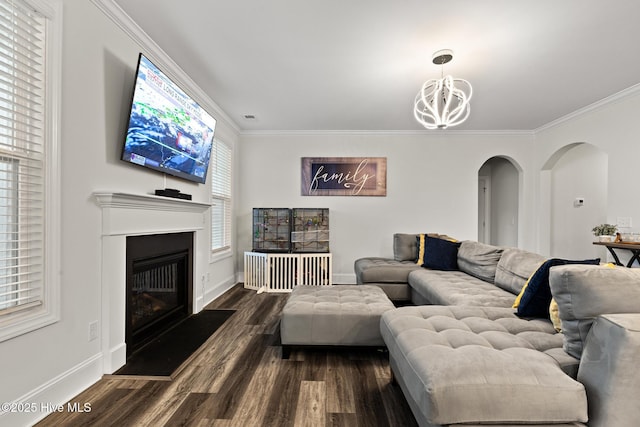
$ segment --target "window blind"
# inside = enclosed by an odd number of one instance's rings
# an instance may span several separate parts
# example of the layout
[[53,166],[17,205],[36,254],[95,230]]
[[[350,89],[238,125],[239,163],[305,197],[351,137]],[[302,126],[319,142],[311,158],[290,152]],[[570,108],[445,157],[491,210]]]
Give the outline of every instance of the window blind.
[[43,293],[44,237],[44,151],[45,42],[46,18],[18,0],[0,0],[0,316],[42,304]]
[[212,228],[211,226],[212,234],[211,239],[212,251],[217,251],[229,248],[231,245],[231,235],[232,223],[231,219],[232,193],[232,148],[225,143],[219,140],[215,140],[214,165],[212,172]]

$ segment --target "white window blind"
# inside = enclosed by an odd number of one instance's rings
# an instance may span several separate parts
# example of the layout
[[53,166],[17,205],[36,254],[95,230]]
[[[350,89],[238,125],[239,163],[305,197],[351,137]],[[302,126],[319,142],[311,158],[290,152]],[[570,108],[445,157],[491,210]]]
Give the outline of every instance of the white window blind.
[[44,228],[44,168],[45,62],[46,18],[19,1],[0,0],[0,320],[10,314],[43,304]]
[[218,251],[230,248],[231,244],[231,238],[232,222],[231,218],[232,212],[232,148],[225,143],[216,139],[214,149],[214,159],[212,173],[212,234],[211,238],[212,251]]

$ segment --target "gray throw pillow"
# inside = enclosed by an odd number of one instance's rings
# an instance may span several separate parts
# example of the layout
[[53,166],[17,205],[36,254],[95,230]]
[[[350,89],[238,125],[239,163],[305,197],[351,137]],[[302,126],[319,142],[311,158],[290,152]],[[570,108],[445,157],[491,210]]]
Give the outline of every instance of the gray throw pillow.
[[394,260],[399,261],[415,261],[417,258],[417,245],[416,240],[417,234],[413,234],[395,233],[393,243],[394,256]]
[[458,266],[459,270],[490,283],[494,283],[497,265],[503,253],[504,249],[496,246],[489,245],[474,241],[463,241],[460,246],[458,252]]

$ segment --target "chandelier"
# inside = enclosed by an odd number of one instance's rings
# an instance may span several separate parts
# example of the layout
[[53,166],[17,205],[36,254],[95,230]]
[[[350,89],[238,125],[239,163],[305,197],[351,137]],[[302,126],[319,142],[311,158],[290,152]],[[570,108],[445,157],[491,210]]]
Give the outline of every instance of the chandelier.
[[443,76],[443,65],[451,61],[454,53],[450,50],[441,50],[434,53],[431,62],[442,66],[441,78],[429,80],[423,84],[415,99],[414,112],[415,119],[427,129],[446,129],[447,127],[459,125],[466,120],[470,112],[469,101],[472,95],[472,87],[468,81],[461,79],[454,79],[451,75]]

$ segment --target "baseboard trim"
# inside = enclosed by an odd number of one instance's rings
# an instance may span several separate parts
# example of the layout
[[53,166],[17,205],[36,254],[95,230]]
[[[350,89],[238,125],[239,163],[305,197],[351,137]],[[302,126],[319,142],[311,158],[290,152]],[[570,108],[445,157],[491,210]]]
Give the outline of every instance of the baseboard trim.
[[34,410],[32,411],[0,412],[0,425],[32,425],[43,419],[52,412],[59,410],[63,412],[72,411],[78,411],[90,412],[92,402],[71,402],[73,398],[102,378],[102,354],[98,353],[48,381],[12,402]]
[[110,374],[116,371],[126,363],[126,344],[124,342],[110,349],[109,350],[103,363],[103,373]]
[[204,307],[219,297],[237,283],[235,276],[232,275],[226,279],[210,289],[206,290],[203,299],[203,303],[202,307]]

